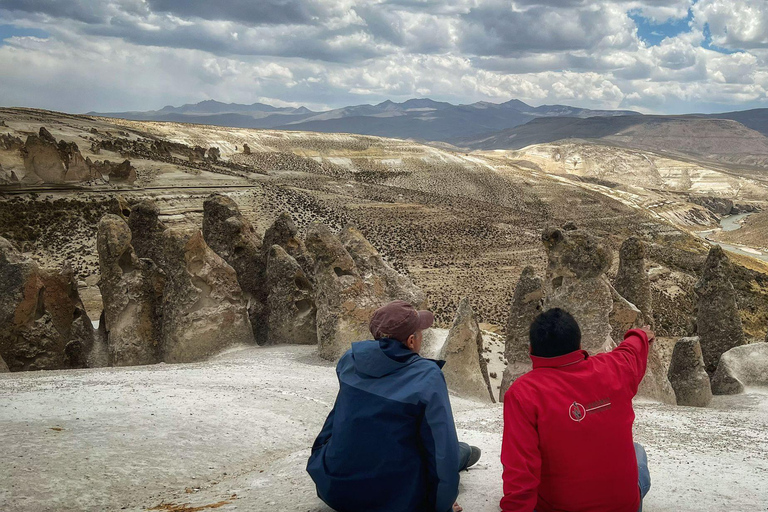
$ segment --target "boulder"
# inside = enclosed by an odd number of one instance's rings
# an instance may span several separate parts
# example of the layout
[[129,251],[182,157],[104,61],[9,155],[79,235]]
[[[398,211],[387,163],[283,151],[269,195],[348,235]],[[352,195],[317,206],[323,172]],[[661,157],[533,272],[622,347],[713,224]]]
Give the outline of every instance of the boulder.
[[706,407],[712,399],[712,391],[709,377],[705,369],[703,357],[698,337],[681,338],[675,345],[669,369],[668,376],[676,395],[677,404],[683,406]]
[[471,307],[468,298],[463,298],[459,305],[456,317],[438,357],[446,362],[443,370],[448,388],[456,392],[461,396],[474,398],[486,402],[494,403],[494,398],[487,369],[487,364],[484,358],[482,334]]
[[582,347],[592,354],[607,351],[614,347],[610,317],[613,307],[613,292],[612,287],[604,274],[611,264],[612,254],[593,236],[580,229],[562,229],[548,228],[543,232],[542,239],[548,254],[548,266],[544,285],[545,291],[544,310],[558,307],[567,311],[577,320],[582,333]]
[[614,283],[614,287],[618,293],[642,312],[641,325],[654,326],[650,280],[646,268],[646,251],[644,243],[636,237],[631,237],[623,242],[619,252],[620,258],[618,273]]
[[304,243],[298,236],[298,231],[289,213],[287,212],[281,212],[265,233],[263,243],[263,247],[268,250],[273,245],[279,245],[292,257],[297,261],[304,271],[307,277],[312,281],[314,277],[314,262]]
[[313,287],[299,264],[280,245],[273,245],[268,252],[266,272],[267,278],[266,283],[269,291],[267,309],[269,313],[268,320],[268,344],[280,344],[284,343],[303,344],[317,344],[316,308],[313,296]]
[[127,159],[120,163],[114,162],[114,163],[108,160],[91,162],[89,164],[90,168],[104,176],[108,176],[110,182],[121,182],[131,184],[135,182],[137,178],[136,170]]
[[375,297],[360,275],[352,258],[339,240],[328,227],[318,222],[314,222],[309,227],[305,243],[315,262],[315,300],[317,308],[317,326],[318,352],[321,357],[328,360],[336,360],[348,350],[352,342],[370,339],[369,322],[374,310],[388,302],[385,297]]
[[133,206],[128,212],[128,223],[131,233],[131,243],[138,258],[146,258],[151,260],[161,268],[164,266],[163,257],[163,233],[167,227],[164,224],[159,218],[159,209],[154,201],[146,200]]
[[746,386],[759,386],[764,387],[768,386],[768,342],[761,342],[735,347],[729,350],[722,355],[716,370],[712,378],[712,392],[717,395],[724,395],[741,393]]
[[255,229],[248,220],[243,217],[235,201],[225,195],[215,194],[210,196],[204,201],[203,236],[209,247],[226,261],[236,272],[238,282],[246,298],[250,302],[249,315],[256,342],[262,344],[267,343],[267,322],[269,314],[267,310],[267,291],[265,287],[265,256],[262,252],[262,243]]
[[91,350],[94,339],[92,326],[80,299],[72,270],[67,267],[60,271],[42,269],[34,261],[18,252],[10,242],[0,236],[0,355],[11,371],[76,368],[86,366],[84,354]]
[[377,296],[387,297],[388,301],[401,300],[408,302],[418,309],[426,307],[426,298],[424,293],[405,276],[399,273],[386,263],[374,246],[367,241],[359,230],[352,226],[347,226],[341,232],[339,236],[343,245],[354,261],[357,268],[365,282],[372,288]]
[[531,323],[542,310],[544,295],[543,282],[535,273],[533,267],[527,266],[523,270],[514,291],[506,327],[506,336],[504,357],[507,361],[507,365],[503,375],[499,393],[499,402],[503,401],[504,394],[515,379],[531,370],[529,330]]
[[[162,320],[162,300],[166,277],[152,260],[138,258],[131,243],[132,233],[127,222],[117,215],[108,214],[103,217],[98,225],[97,245],[101,278],[99,282],[105,312],[99,326],[106,332],[107,362],[109,366],[131,366],[157,363],[161,360],[160,347]],[[97,359],[104,356],[97,350],[92,357]]]
[[723,249],[718,246],[713,246],[708,254],[701,277],[695,287],[697,299],[697,310],[696,315],[697,329],[705,364],[705,368],[710,376],[714,374],[722,354],[737,346],[744,345],[745,341],[741,319],[736,301],[736,294],[730,279],[731,271],[731,264]]
[[230,346],[253,343],[254,339],[247,311],[247,301],[238,283],[236,271],[206,244],[201,231],[194,229],[170,228],[164,232],[164,244],[166,283],[163,299],[163,322],[161,348],[162,360],[171,363],[200,361]]
[[210,147],[207,151],[207,158],[210,160],[215,162],[219,160],[221,156],[219,147]]

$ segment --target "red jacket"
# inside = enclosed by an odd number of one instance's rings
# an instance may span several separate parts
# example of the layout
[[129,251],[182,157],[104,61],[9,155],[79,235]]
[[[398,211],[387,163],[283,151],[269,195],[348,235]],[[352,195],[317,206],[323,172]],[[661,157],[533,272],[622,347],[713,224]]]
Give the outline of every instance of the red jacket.
[[636,329],[627,332],[624,340],[614,351],[593,356],[582,350],[553,358],[532,357],[533,370],[517,379],[504,396],[504,426],[501,459],[503,466],[503,497],[499,503],[504,512],[622,512],[636,512],[640,504],[637,463],[633,444],[632,427],[634,416],[632,400],[645,373],[650,343],[643,331]]

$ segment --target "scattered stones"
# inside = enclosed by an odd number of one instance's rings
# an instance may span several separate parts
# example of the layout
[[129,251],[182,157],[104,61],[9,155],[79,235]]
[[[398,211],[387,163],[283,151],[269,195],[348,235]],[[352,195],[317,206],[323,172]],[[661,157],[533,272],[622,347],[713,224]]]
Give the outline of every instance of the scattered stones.
[[253,343],[254,339],[247,311],[247,302],[238,283],[235,270],[230,266],[207,245],[200,230],[194,229],[168,228],[165,232],[164,238],[166,283],[163,301],[162,360],[169,363],[193,362],[202,360],[230,346]]
[[164,265],[163,256],[163,233],[167,227],[164,224],[159,218],[159,210],[154,201],[145,200],[135,205],[129,210],[128,223],[131,233],[131,243],[138,257],[152,259],[161,269]]
[[713,246],[710,250],[701,277],[695,288],[698,301],[696,317],[697,323],[697,333],[699,337],[706,370],[710,376],[714,373],[720,360],[721,355],[734,347],[743,345],[745,341],[740,315],[737,307],[735,291],[730,279],[731,270],[729,260],[723,249],[719,246]]
[[266,286],[269,291],[267,309],[269,313],[268,320],[268,344],[292,343],[297,344],[317,344],[316,314],[317,310],[313,297],[313,287],[299,264],[280,245],[272,245],[268,253],[266,273],[267,277]]
[[768,342],[761,342],[735,347],[724,353],[712,378],[712,392],[717,395],[726,395],[742,393],[746,386],[768,386]]
[[580,229],[565,230],[549,228],[542,233],[542,240],[548,253],[548,264],[545,285],[544,310],[558,307],[564,309],[574,316],[580,327],[582,334],[582,347],[591,354],[611,350],[614,345],[611,335],[610,315],[613,309],[612,288],[604,273],[610,266],[612,258],[611,252],[598,242],[596,238]]
[[483,341],[481,332],[468,298],[463,298],[460,302],[456,317],[438,357],[446,361],[443,371],[448,387],[464,396],[478,399],[485,402],[495,402],[487,369],[487,364],[483,356]]
[[503,375],[499,393],[499,402],[503,401],[504,395],[509,387],[517,378],[531,369],[529,331],[531,323],[542,310],[544,295],[543,282],[535,273],[533,267],[527,266],[523,270],[514,291],[506,327],[506,337],[504,357],[507,361],[507,365]]
[[373,297],[358,271],[353,260],[340,241],[323,223],[315,222],[309,226],[306,239],[307,248],[312,253],[315,263],[315,298],[317,309],[317,326],[318,352],[321,357],[328,360],[336,360],[348,350],[353,342],[370,338],[369,322],[374,310],[388,302],[383,297]]
[[298,236],[298,231],[289,213],[284,211],[277,216],[273,223],[267,230],[264,235],[263,246],[268,250],[273,245],[279,245],[292,257],[296,260],[302,268],[309,279],[312,280],[314,273],[314,261],[310,253],[308,252],[304,243]]
[[347,226],[341,232],[339,236],[345,248],[354,261],[357,268],[365,282],[373,289],[375,295],[386,297],[387,301],[394,300],[403,300],[418,308],[426,307],[426,299],[424,293],[412,283],[410,279],[394,270],[382,257],[372,244],[368,242],[359,230],[352,226]]
[[654,327],[651,287],[650,279],[646,270],[646,252],[645,245],[639,238],[631,237],[624,241],[619,252],[620,256],[619,269],[613,285],[618,293],[642,312],[642,324]]
[[[109,366],[130,366],[156,363],[160,361],[160,343],[162,324],[162,314],[161,309],[165,278],[157,265],[151,259],[138,259],[131,244],[131,230],[125,220],[116,215],[109,214],[100,220],[97,242],[101,277],[99,283],[104,305],[104,315],[100,325],[106,333],[107,359]],[[98,359],[98,350],[94,357]]]
[[675,345],[669,369],[668,376],[675,393],[677,405],[685,406],[706,407],[712,399],[712,391],[709,377],[705,369],[703,357],[698,337],[681,338]]
[[262,244],[253,226],[242,216],[236,203],[229,197],[219,194],[213,194],[204,201],[203,235],[208,246],[234,268],[241,288],[250,304],[249,312],[251,324],[257,343],[262,344],[267,343],[267,291],[264,287],[265,281],[265,262],[262,253]]
[[0,237],[0,355],[11,371],[76,368],[84,366],[84,355],[89,351],[93,342],[93,330],[77,291],[76,282],[71,268],[55,271],[42,269],[32,260],[18,252],[6,239]]

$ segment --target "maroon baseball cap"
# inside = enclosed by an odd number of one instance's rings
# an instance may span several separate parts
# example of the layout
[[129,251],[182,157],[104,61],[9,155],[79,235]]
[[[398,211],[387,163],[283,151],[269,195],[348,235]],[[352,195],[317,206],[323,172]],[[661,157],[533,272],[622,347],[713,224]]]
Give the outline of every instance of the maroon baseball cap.
[[401,300],[396,300],[385,305],[375,311],[369,325],[371,333],[376,340],[387,337],[396,339],[401,342],[405,342],[415,332],[426,329],[432,326],[434,322],[434,316],[432,312],[425,310],[418,311],[410,304]]

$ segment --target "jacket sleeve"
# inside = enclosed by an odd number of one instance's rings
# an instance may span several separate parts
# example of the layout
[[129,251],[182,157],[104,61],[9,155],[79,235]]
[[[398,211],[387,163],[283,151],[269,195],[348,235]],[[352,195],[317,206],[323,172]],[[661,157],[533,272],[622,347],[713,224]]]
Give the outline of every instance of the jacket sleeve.
[[504,423],[501,456],[501,460],[503,467],[503,496],[500,502],[501,509],[505,512],[533,512],[538,500],[538,488],[540,483],[541,467],[541,456],[539,448],[539,438],[535,420],[530,413],[523,408],[517,396],[510,390],[505,394],[504,403]]
[[442,372],[436,372],[427,397],[424,415],[420,428],[420,437],[426,452],[429,500],[433,504],[435,512],[451,512],[458,494],[459,474],[459,451],[457,435],[454,422],[445,379]]
[[640,329],[631,329],[625,334],[624,339],[617,348],[612,351],[609,356],[615,359],[622,369],[622,375],[626,376],[626,380],[632,391],[633,395],[636,393],[640,383],[645,375],[650,347],[649,341],[645,332]]
[[[338,400],[338,395],[331,410],[325,421],[320,433],[319,433],[312,446],[311,453],[313,453],[329,441],[332,434],[334,417],[335,415],[336,403]],[[340,375],[341,367],[347,356],[346,353],[339,361],[336,368],[337,378],[340,384]]]

